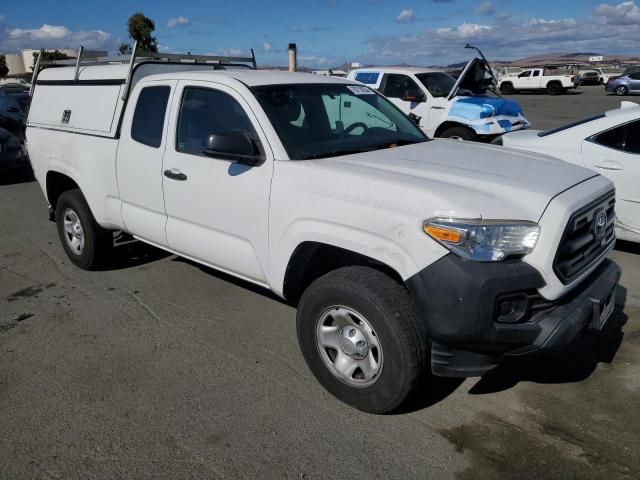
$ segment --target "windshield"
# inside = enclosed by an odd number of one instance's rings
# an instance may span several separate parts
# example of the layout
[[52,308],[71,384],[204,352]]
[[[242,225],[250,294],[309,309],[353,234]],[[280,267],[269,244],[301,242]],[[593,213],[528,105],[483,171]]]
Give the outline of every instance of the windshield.
[[415,124],[391,103],[382,96],[365,86],[327,83],[328,84],[295,84],[260,86],[251,89],[272,123],[291,159],[302,160],[344,155],[422,142],[428,139]]
[[440,72],[435,72],[431,73],[420,73],[415,75],[427,89],[433,97],[444,97],[448,96],[456,82],[456,79],[448,73]]

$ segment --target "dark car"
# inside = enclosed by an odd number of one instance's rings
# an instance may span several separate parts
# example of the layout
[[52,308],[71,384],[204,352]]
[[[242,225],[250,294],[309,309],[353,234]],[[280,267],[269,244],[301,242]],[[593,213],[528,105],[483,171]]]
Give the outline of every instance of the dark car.
[[614,93],[619,96],[623,96],[629,94],[640,94],[640,70],[635,73],[630,73],[615,77],[611,77],[605,86],[605,90],[608,92]]
[[0,127],[0,171],[15,170],[25,167],[28,165],[27,157],[23,143],[11,132]]
[[10,131],[22,141],[24,141],[24,137],[26,125],[26,119],[29,102],[29,95],[25,93],[14,93],[0,96],[0,127]]

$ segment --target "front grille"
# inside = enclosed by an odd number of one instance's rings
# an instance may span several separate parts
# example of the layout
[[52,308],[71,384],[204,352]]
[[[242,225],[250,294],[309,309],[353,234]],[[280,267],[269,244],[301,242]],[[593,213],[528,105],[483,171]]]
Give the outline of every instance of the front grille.
[[[602,197],[579,210],[572,215],[568,223],[559,246],[554,263],[554,271],[560,280],[566,285],[603,258],[606,253],[612,248],[615,241],[614,225],[615,219],[615,191],[611,191]],[[596,217],[601,217],[600,212],[606,212],[606,221],[603,231],[599,231],[595,221]]]

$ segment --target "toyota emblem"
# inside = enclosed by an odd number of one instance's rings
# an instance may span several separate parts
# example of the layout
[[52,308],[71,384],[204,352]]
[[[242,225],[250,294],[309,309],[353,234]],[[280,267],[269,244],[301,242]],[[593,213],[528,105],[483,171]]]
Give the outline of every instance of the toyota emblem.
[[606,211],[602,210],[595,215],[593,226],[593,233],[596,239],[600,240],[605,236],[607,223],[607,216]]

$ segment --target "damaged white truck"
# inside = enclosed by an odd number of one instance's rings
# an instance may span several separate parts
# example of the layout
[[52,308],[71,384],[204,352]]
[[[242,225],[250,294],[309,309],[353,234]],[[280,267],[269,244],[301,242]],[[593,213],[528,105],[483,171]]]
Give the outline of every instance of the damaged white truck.
[[379,91],[417,123],[430,138],[449,138],[473,141],[489,142],[502,134],[527,128],[531,125],[523,115],[522,110],[517,102],[500,98],[490,91],[495,82],[487,62],[479,58],[473,58],[466,66],[457,79],[448,73],[433,69],[408,67],[374,67],[352,70],[348,75],[349,79],[360,82]]
[[620,270],[606,255],[614,247],[615,194],[610,180],[589,170],[551,158],[497,147],[449,140],[431,140],[394,105],[372,89],[349,80],[312,75],[242,69],[236,64],[247,59],[168,56],[151,61],[132,56],[129,64],[77,62],[76,67],[37,66],[27,132],[28,147],[35,175],[49,204],[63,247],[72,263],[85,270],[108,264],[115,231],[127,232],[142,241],[264,287],[297,307],[298,342],[310,370],[331,394],[360,410],[379,413],[395,410],[431,375],[459,377],[482,375],[497,366],[501,360],[567,344],[585,328],[601,329],[611,314]]

